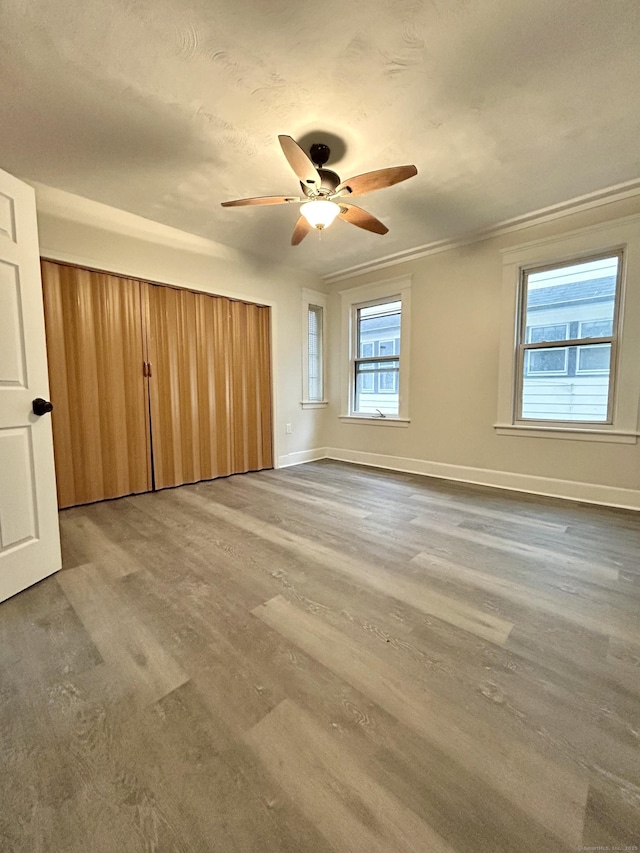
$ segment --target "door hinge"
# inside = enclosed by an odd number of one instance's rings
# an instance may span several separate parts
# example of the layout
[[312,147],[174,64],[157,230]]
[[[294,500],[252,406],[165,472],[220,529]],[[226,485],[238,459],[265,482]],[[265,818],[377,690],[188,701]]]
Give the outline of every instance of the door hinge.
[[145,361],[144,363],[143,361],[143,377],[151,377],[152,375],[152,368],[151,363]]

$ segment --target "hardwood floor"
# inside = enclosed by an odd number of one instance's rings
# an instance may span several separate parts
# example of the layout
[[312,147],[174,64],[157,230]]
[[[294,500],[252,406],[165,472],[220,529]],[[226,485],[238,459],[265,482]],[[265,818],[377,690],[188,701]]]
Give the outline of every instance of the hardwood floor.
[[324,461],[281,471],[265,471],[62,511],[64,570],[0,606],[0,793],[0,850],[51,853],[185,852],[397,853],[573,851],[585,848],[638,850],[640,839],[640,515]]

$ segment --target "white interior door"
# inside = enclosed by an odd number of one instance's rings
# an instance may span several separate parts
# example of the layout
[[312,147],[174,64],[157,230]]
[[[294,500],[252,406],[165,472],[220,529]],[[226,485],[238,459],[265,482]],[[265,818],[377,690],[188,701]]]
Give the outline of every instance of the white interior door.
[[48,377],[34,192],[32,188],[8,174],[0,170],[0,602],[59,569],[61,562],[51,423],[50,414],[38,416],[33,413],[33,399],[48,400]]

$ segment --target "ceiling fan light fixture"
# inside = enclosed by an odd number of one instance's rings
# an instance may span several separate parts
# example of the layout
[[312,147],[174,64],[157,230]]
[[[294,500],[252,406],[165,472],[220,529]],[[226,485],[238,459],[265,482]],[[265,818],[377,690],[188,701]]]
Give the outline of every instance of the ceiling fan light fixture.
[[329,226],[340,213],[340,206],[333,202],[325,200],[314,200],[301,205],[300,212],[313,228],[321,230]]

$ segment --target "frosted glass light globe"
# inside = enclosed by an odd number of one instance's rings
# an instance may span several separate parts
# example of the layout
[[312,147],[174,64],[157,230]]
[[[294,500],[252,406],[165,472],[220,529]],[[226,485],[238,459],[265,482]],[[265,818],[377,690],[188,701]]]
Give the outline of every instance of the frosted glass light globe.
[[306,218],[310,225],[317,229],[321,230],[329,226],[340,212],[340,206],[333,202],[325,200],[313,200],[302,205],[300,209],[301,214]]

